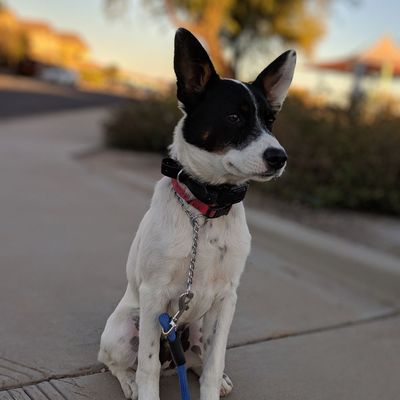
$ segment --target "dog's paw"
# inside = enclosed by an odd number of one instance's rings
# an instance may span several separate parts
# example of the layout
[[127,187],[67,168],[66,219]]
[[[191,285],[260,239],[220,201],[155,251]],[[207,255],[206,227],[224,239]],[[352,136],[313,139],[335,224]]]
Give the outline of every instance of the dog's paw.
[[138,390],[137,385],[135,381],[135,376],[134,372],[124,370],[120,372],[115,374],[119,380],[120,384],[125,396],[127,399],[136,400],[138,399]]
[[228,396],[231,392],[233,388],[233,384],[231,380],[228,375],[224,373],[223,376],[221,384],[220,392],[220,396],[223,397],[224,397]]

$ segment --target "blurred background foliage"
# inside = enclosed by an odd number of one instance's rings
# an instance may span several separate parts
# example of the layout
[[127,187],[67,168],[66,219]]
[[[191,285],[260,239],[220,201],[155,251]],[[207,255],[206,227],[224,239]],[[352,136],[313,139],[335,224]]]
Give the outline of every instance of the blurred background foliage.
[[[313,207],[341,208],[395,214],[400,215],[400,158],[398,154],[400,147],[400,117],[390,108],[390,103],[379,101],[379,108],[360,97],[358,102],[350,102],[349,108],[334,107],[322,104],[305,93],[298,92],[292,94],[286,102],[276,124],[274,132],[289,153],[289,162],[287,170],[281,179],[268,185],[256,185],[260,190],[285,200]],[[326,16],[333,2],[329,0],[227,0],[218,1],[204,0],[152,0],[145,2],[148,7],[161,15],[166,15],[174,25],[186,27],[204,41],[214,63],[222,76],[236,76],[241,62],[253,51],[276,41],[302,49],[306,54],[310,54],[314,46],[324,33],[326,25]],[[166,152],[167,146],[172,141],[172,131],[180,115],[177,110],[174,94],[135,103],[115,111],[106,124],[106,143],[111,146],[126,149]],[[129,0],[106,0],[106,10],[116,15],[127,6]]]
[[[318,39],[323,36],[326,26],[326,17],[330,7],[334,0],[221,0],[217,1],[209,0],[147,0],[142,3],[152,12],[161,16],[167,16],[174,26],[186,28],[204,41],[217,70],[224,76],[236,78],[242,61],[253,51],[264,48],[275,41],[300,48],[310,55]],[[130,0],[105,0],[105,6],[108,13],[113,16],[125,13]]]
[[366,114],[357,116],[341,108],[322,107],[307,101],[305,96],[292,95],[285,104],[281,114],[278,119],[274,132],[287,150],[289,157],[288,168],[278,185],[276,181],[271,185],[262,185],[261,188],[282,198],[315,207],[342,208],[395,214],[400,215],[400,158],[397,153],[400,148],[400,137],[398,129],[400,125],[400,117],[393,114],[388,107],[378,113],[370,115]]
[[27,51],[27,41],[26,32],[20,27],[15,27],[9,19],[6,13],[5,3],[0,0],[0,66],[2,63],[8,66],[14,66],[24,57]]
[[140,101],[131,101],[115,109],[105,123],[105,142],[107,146],[123,150],[150,151],[165,153],[167,152],[167,146],[172,142],[172,133],[177,122],[182,114],[177,106],[176,98],[173,93],[163,96],[156,96]]
[[[342,108],[322,107],[302,93],[292,93],[285,103],[274,128],[274,133],[287,151],[289,156],[288,166],[284,174],[279,180],[266,184],[255,185],[260,190],[288,201],[315,207],[341,208],[400,215],[400,158],[398,154],[400,147],[400,117],[391,112],[389,105],[376,113],[355,115]],[[158,97],[125,105],[115,110],[105,125],[105,138],[107,145],[120,149],[129,150],[154,151],[166,154],[167,146],[171,143],[173,129],[181,115],[177,107],[175,96],[172,94],[166,97]]]
[[[378,91],[374,97],[354,89],[355,96],[349,97],[348,106],[335,107],[317,97],[299,91],[291,93],[278,120],[274,132],[290,154],[287,171],[281,179],[268,185],[260,185],[260,189],[280,198],[315,207],[343,208],[400,215],[400,111],[399,102],[393,104]],[[108,15],[119,18],[131,7],[145,6],[150,14],[165,18],[174,25],[186,27],[204,42],[221,76],[240,76],[241,64],[255,59],[255,53],[272,48],[277,55],[277,48],[290,45],[309,55],[327,30],[327,18],[333,5],[339,2],[357,4],[356,0],[150,0],[140,2],[132,0],[103,0]],[[78,70],[81,82],[96,88],[101,87],[135,98],[114,110],[104,125],[106,145],[117,149],[165,152],[172,139],[173,129],[181,114],[177,107],[175,94],[168,83],[151,88],[148,83],[133,88],[128,76],[115,65],[99,65],[88,57],[89,50],[84,40],[70,32],[60,31],[51,25],[41,22],[33,24],[21,18],[0,0],[0,68],[11,68],[26,58],[31,58],[43,67],[54,65]],[[380,78],[386,86],[392,85],[394,69],[388,64],[376,65],[376,70],[386,71]],[[345,72],[351,80],[353,71]],[[400,51],[392,47],[392,53]],[[54,48],[49,50],[50,42]]]

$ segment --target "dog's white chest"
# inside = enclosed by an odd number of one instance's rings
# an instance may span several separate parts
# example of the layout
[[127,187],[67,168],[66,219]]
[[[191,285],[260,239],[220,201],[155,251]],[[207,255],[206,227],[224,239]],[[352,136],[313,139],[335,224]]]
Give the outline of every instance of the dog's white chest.
[[[132,247],[128,262],[128,278],[132,285],[139,289],[143,281],[154,290],[154,297],[162,296],[170,299],[168,311],[173,314],[177,311],[179,295],[185,291],[191,253],[193,233],[189,218],[184,211],[171,190],[169,179],[162,179],[157,185],[150,209],[143,219]],[[246,222],[242,203],[233,205],[229,215],[205,221],[201,218],[200,223],[197,256],[193,280],[193,286],[194,298],[190,305],[190,309],[184,316],[184,320],[196,320],[209,310],[214,301],[223,297],[226,291],[234,289],[238,286],[250,248],[251,237]]]
[[[209,220],[200,227],[199,233],[198,250],[193,281],[193,287],[194,297],[190,305],[190,309],[184,316],[182,322],[189,322],[201,318],[211,307],[214,302],[222,299],[226,291],[238,285],[245,261],[250,249],[250,236],[244,219],[238,218],[236,209],[234,215],[215,220]],[[189,265],[189,255],[177,263],[172,275],[171,288],[173,287],[178,295],[185,286]],[[180,247],[184,254],[189,254],[192,244],[192,238],[189,230]],[[171,305],[171,312],[177,308],[177,300],[172,300]]]

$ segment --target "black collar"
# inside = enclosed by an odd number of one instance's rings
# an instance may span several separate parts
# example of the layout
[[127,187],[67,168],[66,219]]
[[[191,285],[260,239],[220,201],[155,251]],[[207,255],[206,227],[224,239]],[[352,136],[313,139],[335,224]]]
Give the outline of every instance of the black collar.
[[227,214],[233,204],[241,202],[244,198],[248,188],[248,184],[238,185],[231,185],[227,184],[217,185],[211,185],[202,183],[197,180],[186,172],[178,161],[170,158],[163,158],[161,166],[161,173],[166,176],[175,179],[186,186],[195,198],[208,205],[213,212],[211,214],[213,218]]

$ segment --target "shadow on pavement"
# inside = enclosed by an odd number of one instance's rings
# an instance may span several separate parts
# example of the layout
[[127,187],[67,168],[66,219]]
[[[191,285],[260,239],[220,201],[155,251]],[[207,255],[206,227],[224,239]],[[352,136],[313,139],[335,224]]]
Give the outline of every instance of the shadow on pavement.
[[63,90],[62,93],[44,93],[26,90],[0,89],[0,119],[5,119],[42,113],[57,112],[65,110],[70,110],[94,107],[103,107],[114,106],[126,100],[125,98],[116,95],[99,93],[91,93],[70,89]]

